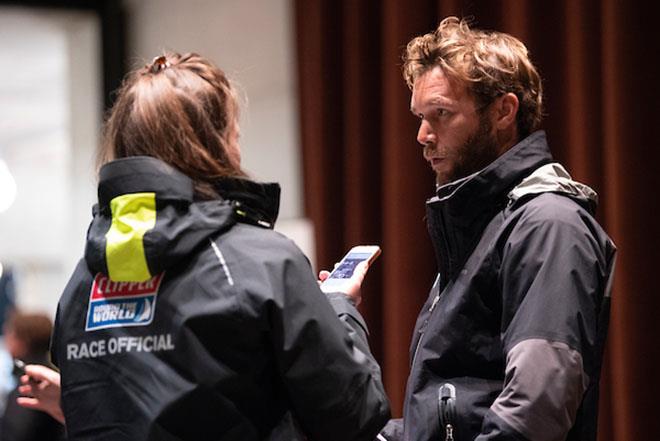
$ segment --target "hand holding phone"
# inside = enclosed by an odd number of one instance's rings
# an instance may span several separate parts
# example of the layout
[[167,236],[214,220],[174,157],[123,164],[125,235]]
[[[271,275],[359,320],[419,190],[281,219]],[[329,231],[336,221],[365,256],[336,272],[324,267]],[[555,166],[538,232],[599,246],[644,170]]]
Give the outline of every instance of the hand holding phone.
[[[347,294],[352,297],[356,296],[352,291],[357,290],[358,292],[361,281],[357,282],[354,277],[356,268],[360,263],[365,262],[369,265],[380,255],[381,251],[380,247],[371,245],[371,246],[362,245],[354,247],[345,255],[339,263],[324,281],[320,285],[322,291],[327,293],[334,292],[342,292]],[[357,304],[360,299],[355,299]]]
[[17,402],[20,406],[46,412],[61,423],[64,423],[64,416],[60,404],[61,389],[59,372],[53,370],[43,365],[27,365],[18,359],[15,365],[18,369],[23,371],[18,389],[20,395],[17,399]]

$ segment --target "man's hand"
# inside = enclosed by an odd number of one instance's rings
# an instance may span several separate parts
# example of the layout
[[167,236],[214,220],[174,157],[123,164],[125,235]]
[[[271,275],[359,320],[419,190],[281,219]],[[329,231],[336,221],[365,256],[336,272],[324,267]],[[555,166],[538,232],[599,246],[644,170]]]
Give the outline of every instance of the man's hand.
[[[360,304],[362,299],[361,294],[361,286],[368,269],[368,262],[364,261],[356,266],[353,274],[347,287],[346,291],[341,291],[349,297],[356,307]],[[330,273],[329,271],[323,270],[319,272],[319,281],[321,283],[327,279]]]
[[60,398],[61,390],[59,373],[42,365],[26,365],[25,370],[26,374],[20,377],[21,384],[18,389],[19,393],[24,396],[17,398],[17,403],[23,407],[42,411],[47,413],[64,425],[64,416],[60,404]]

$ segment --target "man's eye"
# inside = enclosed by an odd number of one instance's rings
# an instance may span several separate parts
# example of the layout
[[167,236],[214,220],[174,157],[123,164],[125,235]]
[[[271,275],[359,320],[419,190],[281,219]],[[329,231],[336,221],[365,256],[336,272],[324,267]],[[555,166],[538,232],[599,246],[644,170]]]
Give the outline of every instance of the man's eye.
[[441,108],[439,110],[438,108],[437,114],[439,117],[443,117],[449,115],[450,112],[447,109]]

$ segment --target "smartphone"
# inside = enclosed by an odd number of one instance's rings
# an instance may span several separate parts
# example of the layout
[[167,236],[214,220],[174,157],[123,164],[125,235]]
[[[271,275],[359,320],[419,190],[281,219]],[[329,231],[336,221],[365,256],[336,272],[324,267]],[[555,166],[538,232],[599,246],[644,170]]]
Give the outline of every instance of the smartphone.
[[[19,373],[19,376],[23,376],[28,374],[25,370],[27,363],[20,359],[14,359],[13,363],[16,371]],[[28,377],[30,382],[34,382],[35,383],[37,382],[33,377],[29,376]]]
[[327,292],[338,292],[346,291],[346,286],[350,283],[349,280],[353,275],[355,269],[359,263],[366,261],[370,264],[380,255],[381,251],[380,246],[370,245],[360,245],[352,248],[342,259],[330,274],[328,278],[320,285],[322,291]]
[[18,370],[20,374],[21,375],[25,375],[25,367],[26,363],[19,359],[14,359],[14,365],[17,371]]

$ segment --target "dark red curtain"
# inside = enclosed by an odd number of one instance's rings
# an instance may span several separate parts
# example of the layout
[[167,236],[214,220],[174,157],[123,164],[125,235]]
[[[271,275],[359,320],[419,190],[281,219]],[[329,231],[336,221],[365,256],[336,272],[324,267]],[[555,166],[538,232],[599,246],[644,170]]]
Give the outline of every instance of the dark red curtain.
[[578,180],[588,183],[600,193],[601,202],[597,216],[619,248],[609,337],[601,386],[600,441],[658,439],[656,414],[660,409],[660,345],[659,338],[660,292],[656,284],[660,263],[658,233],[659,177],[656,128],[658,115],[658,70],[654,67],[659,54],[656,15],[641,2],[604,1],[503,1],[297,0],[295,4],[306,214],[314,221],[319,266],[329,268],[353,244],[380,244],[384,252],[365,280],[363,311],[370,327],[372,346],[383,367],[384,380],[396,415],[400,415],[408,367],[408,349],[414,322],[434,277],[435,265],[423,218],[425,201],[433,192],[433,177],[415,141],[417,120],[408,112],[410,93],[401,77],[401,53],[413,36],[433,30],[445,15],[472,16],[478,27],[508,32],[524,40],[545,81],[546,112],[545,124],[553,153]]

